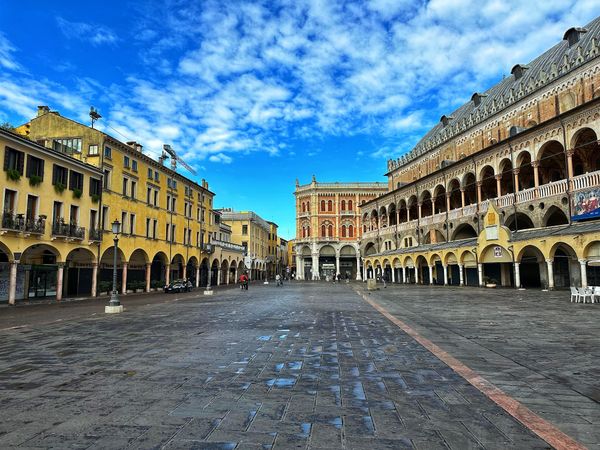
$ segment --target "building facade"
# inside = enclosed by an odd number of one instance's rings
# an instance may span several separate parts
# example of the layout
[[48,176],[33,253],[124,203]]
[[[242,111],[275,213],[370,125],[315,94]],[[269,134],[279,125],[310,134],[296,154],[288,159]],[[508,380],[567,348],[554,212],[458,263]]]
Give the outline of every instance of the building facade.
[[366,256],[364,266],[369,277],[381,275],[394,282],[472,285],[498,284],[502,286],[556,288],[600,283],[600,222],[596,221],[600,191],[600,148],[598,144],[600,129],[600,18],[584,27],[568,29],[561,42],[528,64],[515,64],[510,75],[484,93],[474,93],[470,101],[440,120],[406,156],[388,162],[388,193],[361,206],[362,252]]
[[387,192],[387,185],[383,183],[319,183],[314,176],[310,184],[301,185],[296,181],[295,197],[296,205],[296,217],[295,262],[297,279],[314,280],[330,278],[339,274],[359,280],[363,278],[359,243],[362,232],[360,225],[359,206],[368,202]]
[[270,260],[269,245],[269,235],[271,231],[271,224],[252,211],[235,211],[230,208],[224,208],[219,210],[223,222],[230,226],[232,231],[231,238],[234,243],[240,245],[246,249],[246,255],[244,259],[245,268],[251,280],[264,280],[267,276],[267,266]]

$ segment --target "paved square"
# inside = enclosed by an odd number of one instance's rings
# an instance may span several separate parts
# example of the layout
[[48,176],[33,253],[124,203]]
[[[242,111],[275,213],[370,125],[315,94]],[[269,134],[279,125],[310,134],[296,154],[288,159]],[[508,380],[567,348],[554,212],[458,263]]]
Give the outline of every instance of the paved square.
[[[363,285],[296,283],[283,286],[252,286],[248,292],[233,289],[220,291],[208,299],[195,293],[167,303],[141,304],[118,316],[90,315],[104,307],[98,303],[63,322],[54,322],[54,315],[69,310],[46,305],[48,320],[14,329],[1,327],[0,355],[0,448],[80,448],[317,449],[550,448],[545,443],[369,305],[357,293]],[[592,424],[598,425],[600,410],[595,399],[575,390],[580,384],[547,375],[576,369],[586,390],[599,388],[592,369],[598,353],[598,337],[594,324],[598,309],[587,308],[579,320],[565,316],[568,310],[580,315],[581,305],[571,305],[557,294],[550,295],[546,309],[532,300],[511,298],[498,289],[482,300],[480,290],[393,287],[370,295],[436,343],[534,410],[555,412],[544,417],[592,449],[600,440]],[[563,342],[567,332],[551,321],[552,317],[565,327],[567,319],[582,336]],[[0,325],[15,322],[3,320],[10,310],[0,310]],[[27,323],[28,307],[17,311]],[[572,355],[562,352],[566,347],[574,349]],[[586,340],[581,349],[575,343]]]

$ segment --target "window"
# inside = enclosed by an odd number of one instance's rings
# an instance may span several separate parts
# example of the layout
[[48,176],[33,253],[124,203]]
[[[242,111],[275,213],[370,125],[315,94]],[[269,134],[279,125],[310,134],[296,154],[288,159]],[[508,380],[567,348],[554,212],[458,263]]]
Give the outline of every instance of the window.
[[172,197],[171,202],[172,203],[171,210],[172,212],[176,212],[176,198],[174,197]]
[[32,176],[39,177],[43,182],[44,170],[44,162],[42,159],[29,155],[27,157],[27,165],[26,174],[27,178],[32,178]]
[[154,173],[154,180],[157,182],[159,182],[159,173],[160,172],[156,171]]
[[89,229],[92,230],[97,230],[97,220],[98,212],[95,210],[90,210],[90,218]]
[[152,236],[155,240],[157,236],[157,223],[158,223],[157,219],[153,219],[153,227]]
[[70,210],[70,224],[75,225],[79,224],[79,207],[75,205],[71,205]]
[[321,235],[322,237],[326,237],[326,227],[327,226],[323,225],[321,227]]
[[158,198],[159,192],[156,190],[154,190],[154,201],[153,205],[156,206],[158,206]]
[[348,210],[351,211],[353,210],[353,204],[352,200],[349,200],[348,203]]
[[136,199],[137,189],[137,182],[132,180],[131,183],[131,197],[134,199]]
[[305,203],[302,203],[302,212],[306,212],[305,205]]
[[136,172],[138,171],[138,164],[137,160],[132,160],[132,166],[131,166],[133,171]]
[[101,194],[101,183],[100,179],[90,178],[89,185],[89,192],[90,196],[98,196],[98,198]]
[[152,196],[152,190],[149,186],[147,189],[147,197],[146,201],[149,206],[151,204]]
[[24,163],[24,153],[20,151],[13,149],[9,147],[5,147],[4,171],[14,170],[18,171],[20,175],[23,175]]
[[328,227],[328,237],[332,237],[333,235],[333,227],[334,226],[330,225]]
[[341,210],[344,211],[346,210],[346,204],[345,200],[342,200],[341,203]]
[[122,187],[122,194],[123,196],[127,196],[128,188],[128,181],[130,181],[126,178],[123,178]]
[[68,169],[57,165],[53,165],[53,170],[52,185],[62,185],[66,189],[68,182]]
[[350,225],[348,227],[348,237],[353,237],[353,227],[354,226]]
[[346,237],[346,227],[344,224],[341,228],[341,237]]
[[169,241],[170,239],[170,225],[168,224],[166,224],[165,232],[166,240]]
[[247,235],[248,233],[248,225],[242,225],[242,235]]
[[320,204],[320,209],[321,211],[325,211],[326,207],[325,206],[325,202],[323,199]]
[[328,212],[331,212],[332,210],[333,203],[330,199],[328,202],[328,206],[327,208]]
[[130,158],[128,156],[124,155],[124,166],[125,168],[129,168],[130,166]]
[[174,244],[176,241],[176,228],[175,224],[172,224],[171,227],[171,240]]
[[122,212],[121,219],[121,229],[123,233],[124,235],[127,228],[127,214],[126,212]]
[[106,146],[105,145],[104,152],[104,157],[110,159],[112,158],[112,149],[110,147]]
[[152,179],[153,175],[153,172],[151,168],[148,168],[147,173],[147,175],[148,179]]
[[58,202],[56,200],[53,205],[53,209],[52,222],[54,224],[59,222],[62,217],[62,206],[63,206],[62,202]]
[[14,214],[16,206],[17,192],[12,190],[6,189],[5,192],[4,203],[3,208],[3,212]]
[[82,142],[81,138],[70,138],[66,139],[55,139],[53,142],[53,149],[60,152],[68,154],[81,153],[82,147]]
[[111,186],[111,171],[108,169],[104,169],[103,174],[103,188],[109,190]]
[[134,214],[130,214],[130,223],[129,221],[130,229],[130,233],[131,235],[135,235],[136,233],[136,228],[135,230],[136,224],[136,215]]
[[146,238],[149,238],[151,236],[150,232],[151,222],[150,218],[146,218]]
[[77,189],[81,191],[83,190],[83,180],[84,176],[80,173],[72,170],[70,171],[69,182],[69,190],[73,190]]
[[99,152],[99,148],[97,144],[90,144],[88,148],[88,156],[98,156]]

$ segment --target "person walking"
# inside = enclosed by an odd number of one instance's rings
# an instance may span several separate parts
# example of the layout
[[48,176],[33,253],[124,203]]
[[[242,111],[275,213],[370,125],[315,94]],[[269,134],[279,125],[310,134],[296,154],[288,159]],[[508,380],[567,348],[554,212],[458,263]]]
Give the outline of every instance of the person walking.
[[275,281],[276,279],[276,285],[277,287],[282,286],[281,277],[279,274],[276,274]]

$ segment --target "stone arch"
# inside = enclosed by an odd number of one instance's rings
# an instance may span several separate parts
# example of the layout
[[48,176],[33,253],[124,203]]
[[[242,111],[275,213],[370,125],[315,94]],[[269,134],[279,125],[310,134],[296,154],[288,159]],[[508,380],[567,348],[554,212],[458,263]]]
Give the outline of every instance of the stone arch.
[[445,235],[439,230],[431,228],[425,235],[424,238],[424,244],[430,244],[446,242],[446,240]]
[[398,202],[398,211],[399,223],[403,223],[407,222],[407,205],[406,200],[402,199]]
[[512,162],[510,158],[505,158],[500,161],[498,168],[498,176],[500,177],[501,195],[511,194],[515,192],[514,185],[513,166]]
[[148,255],[144,249],[135,249],[130,255],[128,259],[128,264],[126,286],[128,290],[145,289],[146,285],[146,265],[149,261]]
[[198,283],[197,276],[197,268],[199,267],[198,262],[198,258],[195,256],[191,256],[188,260],[186,267],[186,279],[190,280],[193,286],[198,286],[197,281]]
[[96,262],[96,255],[87,248],[81,247],[70,250],[65,259],[66,269],[63,275],[64,279],[63,281],[65,288],[66,295],[92,295],[93,273],[92,265]]
[[546,259],[542,251],[534,245],[528,245],[519,251],[516,259],[520,266],[521,287],[528,288],[538,288],[547,285],[547,273],[545,259]]
[[388,223],[388,221],[387,210],[385,206],[383,206],[379,208],[379,222],[381,227],[387,227]]
[[397,224],[397,214],[396,205],[393,203],[389,205],[388,210],[388,222],[389,226],[393,226]]
[[549,253],[552,260],[554,288],[567,288],[571,286],[576,286],[580,285],[580,267],[577,253],[572,246],[565,242],[557,242],[552,247]]
[[465,202],[465,206],[477,203],[477,182],[475,174],[472,172],[467,172],[464,176],[462,180],[462,188],[464,191]]
[[454,264],[458,264],[458,259],[455,253],[451,251],[451,252],[446,253],[444,257],[444,264],[449,265]]
[[170,267],[170,281],[172,281],[183,278],[183,274],[185,262],[185,258],[181,254],[177,253],[172,257]]
[[161,287],[160,284],[164,285],[166,273],[166,268],[168,261],[167,255],[164,252],[160,251],[153,256],[151,264],[151,288],[156,288]]
[[20,262],[27,265],[34,264],[55,264],[59,262],[63,262],[63,258],[59,250],[54,246],[47,244],[33,244],[25,249],[22,253],[20,258]]
[[373,230],[374,230],[378,229],[379,225],[379,218],[378,211],[375,209],[374,211],[373,209],[370,215],[370,229]]
[[429,190],[425,190],[420,194],[421,212],[421,217],[425,217],[433,215],[433,205],[431,192]]
[[512,231],[516,231],[525,229],[536,228],[531,218],[525,213],[518,212],[509,215],[504,219],[504,224],[508,229]]
[[442,184],[440,184],[435,187],[434,192],[433,199],[434,213],[442,213],[446,212],[446,187]]
[[229,280],[229,275],[228,277],[229,269],[229,262],[226,258],[221,261],[220,268],[220,272],[218,276],[217,284],[228,284]]
[[448,184],[447,191],[450,195],[450,210],[457,209],[462,207],[462,203],[461,192],[460,182],[457,178],[453,178]]
[[130,262],[133,260],[135,263],[144,264],[150,262],[149,257],[147,253],[144,249],[139,248],[132,251],[127,260]]
[[566,164],[563,145],[554,139],[543,144],[538,151],[537,158],[539,165],[540,183],[545,184],[561,180],[566,178]]
[[368,242],[365,246],[365,250],[364,252],[365,256],[369,256],[378,253],[377,248],[374,242]]
[[518,171],[518,189],[521,190],[532,188],[534,187],[534,172],[532,163],[532,159],[531,155],[529,151],[526,150],[521,152],[517,155],[516,162],[516,167]]
[[453,232],[451,240],[458,240],[472,238],[477,238],[477,233],[474,227],[470,224],[466,223],[462,223],[456,227],[456,228]]
[[10,249],[2,242],[0,242],[0,263],[14,261],[14,256]]
[[413,196],[410,196],[407,202],[408,212],[408,218],[411,220],[416,220],[418,216],[418,201],[416,195],[411,195]]
[[481,184],[481,199],[484,200],[492,199],[497,197],[497,192],[495,176],[494,170],[491,165],[487,165],[480,169],[479,181]]
[[595,131],[587,126],[578,130],[571,139],[571,147],[573,151],[572,161],[573,165],[573,174],[576,176],[595,171],[600,170],[600,145]]
[[543,219],[543,226],[547,227],[548,226],[552,226],[568,224],[569,222],[568,218],[564,211],[558,207],[553,204],[546,212]]

